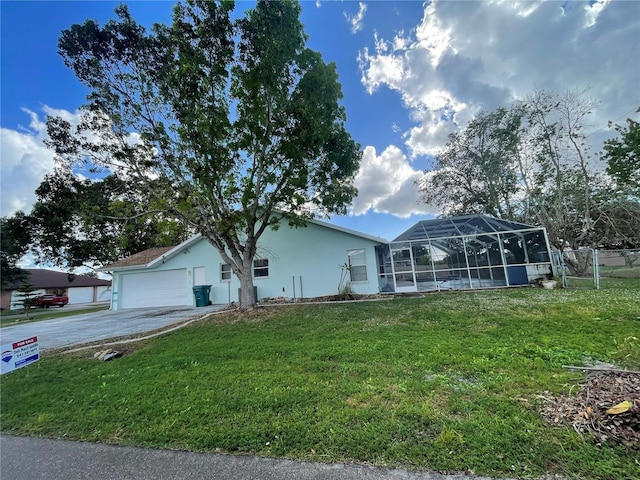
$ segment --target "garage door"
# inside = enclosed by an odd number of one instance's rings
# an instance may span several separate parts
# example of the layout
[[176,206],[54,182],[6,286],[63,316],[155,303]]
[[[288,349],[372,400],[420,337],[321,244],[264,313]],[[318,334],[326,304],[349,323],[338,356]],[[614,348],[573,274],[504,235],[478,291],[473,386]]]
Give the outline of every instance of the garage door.
[[120,308],[133,308],[163,306],[181,306],[192,305],[192,301],[188,287],[187,273],[186,269],[128,274],[123,275],[119,296],[120,300]]
[[69,304],[89,303],[93,301],[94,291],[94,287],[73,287],[68,289]]

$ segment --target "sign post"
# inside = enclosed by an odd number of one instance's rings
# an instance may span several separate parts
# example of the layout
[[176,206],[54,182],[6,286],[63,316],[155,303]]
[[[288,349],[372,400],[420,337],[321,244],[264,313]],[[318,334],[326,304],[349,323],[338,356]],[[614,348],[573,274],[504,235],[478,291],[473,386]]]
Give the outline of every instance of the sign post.
[[2,345],[0,359],[0,375],[28,365],[39,359],[39,348],[37,335],[23,340]]

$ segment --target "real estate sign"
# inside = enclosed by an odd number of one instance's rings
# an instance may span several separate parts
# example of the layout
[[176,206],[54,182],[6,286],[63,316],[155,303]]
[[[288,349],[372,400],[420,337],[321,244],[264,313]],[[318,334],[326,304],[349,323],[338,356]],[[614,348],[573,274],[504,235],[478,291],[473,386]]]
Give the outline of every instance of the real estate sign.
[[10,343],[1,345],[0,366],[0,375],[28,365],[39,359],[39,348],[37,336],[36,336]]

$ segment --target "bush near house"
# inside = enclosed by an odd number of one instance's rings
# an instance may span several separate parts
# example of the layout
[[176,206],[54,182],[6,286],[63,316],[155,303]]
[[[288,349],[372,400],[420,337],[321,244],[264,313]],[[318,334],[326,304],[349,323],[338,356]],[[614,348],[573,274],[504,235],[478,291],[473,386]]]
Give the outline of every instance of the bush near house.
[[605,479],[636,478],[638,470],[638,446],[620,444],[613,437],[598,444],[588,432],[579,434],[568,424],[551,425],[540,415],[544,396],[574,395],[585,376],[562,367],[596,360],[640,370],[640,285],[637,280],[611,280],[599,291],[546,290],[537,288],[432,294],[421,298],[405,298],[374,302],[267,307],[245,314],[231,313],[215,316],[164,336],[128,347],[123,357],[106,364],[93,359],[93,350],[84,354],[46,355],[41,362],[4,376],[1,394],[1,423],[3,432],[198,451],[240,453],[328,462],[366,462],[377,465],[466,472],[484,475],[527,478],[556,473],[564,478]]

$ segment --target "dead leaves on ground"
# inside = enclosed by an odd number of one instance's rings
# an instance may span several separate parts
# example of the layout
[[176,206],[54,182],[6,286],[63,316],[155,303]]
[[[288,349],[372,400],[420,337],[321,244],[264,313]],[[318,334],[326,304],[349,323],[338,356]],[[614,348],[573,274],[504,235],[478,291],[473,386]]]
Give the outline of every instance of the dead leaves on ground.
[[599,443],[605,442],[620,443],[635,449],[640,449],[640,375],[636,373],[610,372],[589,373],[579,387],[578,392],[554,398],[548,391],[541,397],[543,401],[540,410],[543,417],[553,425],[570,424],[578,433],[591,433]]

